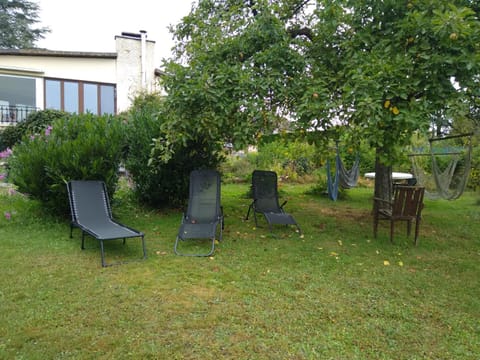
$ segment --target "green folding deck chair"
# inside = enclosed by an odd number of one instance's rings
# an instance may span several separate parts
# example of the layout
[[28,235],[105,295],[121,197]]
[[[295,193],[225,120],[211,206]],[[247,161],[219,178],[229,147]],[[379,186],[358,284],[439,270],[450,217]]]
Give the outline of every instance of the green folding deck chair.
[[246,219],[247,221],[252,210],[257,228],[258,226],[257,213],[263,215],[269,226],[270,231],[272,232],[272,225],[294,225],[301,234],[301,230],[298,224],[292,215],[284,211],[283,206],[287,203],[284,201],[280,206],[278,198],[278,188],[277,175],[274,171],[255,170],[252,175],[252,190],[253,200],[248,209]]
[[[215,249],[215,242],[218,230],[220,234],[218,238],[221,242],[224,224],[221,204],[220,175],[216,170],[195,170],[190,173],[189,196],[187,212],[183,215],[182,220],[174,246],[174,251],[177,255],[188,256],[209,256],[213,254]],[[179,245],[182,241],[208,239],[212,242],[208,252],[196,253],[187,252],[179,250]]]
[[73,180],[67,183],[71,215],[70,237],[73,238],[73,229],[76,227],[82,230],[82,235],[81,250],[85,249],[85,233],[97,239],[100,243],[101,257],[101,263],[103,267],[115,264],[107,264],[105,260],[104,243],[105,240],[123,239],[124,245],[126,238],[140,237],[142,242],[143,260],[147,257],[144,237],[143,233],[133,229],[113,220],[109,200],[105,183],[101,181],[85,180]]

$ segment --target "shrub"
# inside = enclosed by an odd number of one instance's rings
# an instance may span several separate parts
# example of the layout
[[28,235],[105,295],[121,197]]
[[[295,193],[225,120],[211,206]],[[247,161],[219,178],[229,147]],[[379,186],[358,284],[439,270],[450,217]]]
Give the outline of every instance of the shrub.
[[160,150],[154,146],[154,140],[162,138],[161,128],[163,118],[159,115],[162,108],[162,100],[160,96],[153,94],[142,94],[135,99],[134,104],[127,116],[128,123],[127,134],[128,151],[125,165],[134,183],[134,192],[137,198],[141,203],[155,207],[174,206],[183,205],[188,195],[189,175],[192,170],[202,168],[217,168],[223,157],[221,143],[209,143],[200,138],[190,141],[183,145],[177,145],[172,158],[166,163],[160,161]]
[[471,165],[470,179],[469,177],[468,187],[473,190],[476,190],[480,188],[480,149],[477,144],[472,150]]
[[160,127],[161,123],[156,116],[161,107],[161,98],[158,96],[142,94],[134,100],[132,108],[126,116],[127,122],[126,140],[127,144],[127,152],[125,166],[133,180],[135,184],[134,191],[135,195],[140,202],[148,204],[155,204],[155,199],[159,197],[158,192],[161,192],[160,185],[154,175],[149,163],[153,145],[154,138],[160,134]]
[[250,182],[252,173],[255,169],[255,161],[257,154],[249,154],[235,155],[231,155],[227,156],[225,161],[221,164],[222,178],[224,182],[234,183],[245,182]]
[[104,116],[100,117],[88,114],[56,119],[43,133],[25,139],[13,148],[13,155],[9,160],[11,181],[18,186],[18,190],[40,200],[48,209],[59,215],[67,215],[69,211],[66,189],[66,182],[73,179],[88,179],[105,181],[110,195],[113,196],[118,178],[117,172],[121,159],[124,137],[123,125],[117,118],[110,116]]
[[62,111],[54,110],[43,110],[31,113],[30,113],[24,121],[20,122],[13,126],[6,127],[0,134],[0,151],[4,150],[8,148],[13,148],[13,146],[21,141],[23,137],[40,133],[43,131],[57,119],[70,116],[69,114]]
[[279,137],[272,141],[260,144],[256,161],[256,165],[258,169],[272,170],[277,172],[279,177],[297,180],[301,177],[312,173],[318,165],[318,159],[316,150],[314,145],[309,144],[305,141],[299,140],[290,140]]
[[197,169],[217,169],[219,165],[224,159],[224,155],[222,149],[222,144],[218,143],[207,142],[202,138],[191,140],[184,145],[175,146],[173,157],[166,164],[159,160],[160,154],[155,149],[152,154],[151,169],[152,167],[152,175],[157,181],[157,186],[160,190],[154,204],[158,206],[172,205],[177,206],[184,205],[185,201],[188,197],[189,177],[191,171]]

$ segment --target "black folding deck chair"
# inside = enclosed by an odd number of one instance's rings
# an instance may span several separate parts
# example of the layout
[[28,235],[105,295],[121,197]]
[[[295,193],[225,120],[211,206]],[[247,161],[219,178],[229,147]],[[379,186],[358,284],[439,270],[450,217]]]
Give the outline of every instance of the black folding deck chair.
[[253,201],[250,205],[247,213],[246,220],[248,220],[251,211],[252,209],[256,226],[258,226],[257,213],[263,214],[268,224],[271,232],[273,224],[284,225],[295,225],[300,233],[301,231],[300,227],[291,214],[286,213],[282,207],[286,204],[286,200],[280,206],[278,198],[278,190],[277,175],[274,171],[255,170],[252,175],[252,189]]
[[73,234],[73,230],[76,226],[82,230],[82,238],[81,249],[84,250],[85,233],[99,240],[101,252],[101,262],[103,267],[115,264],[107,264],[105,260],[104,245],[105,240],[123,239],[123,244],[127,238],[140,237],[142,241],[143,259],[147,257],[144,237],[143,233],[119,223],[112,219],[111,209],[105,183],[101,181],[85,180],[71,180],[67,185],[71,214],[70,238]]
[[[190,173],[189,196],[187,212],[183,215],[181,225],[175,242],[174,251],[177,255],[188,256],[208,256],[212,255],[215,249],[215,241],[218,227],[219,229],[219,240],[222,241],[223,223],[223,217],[221,205],[220,180],[220,174],[214,170],[195,170]],[[211,239],[211,247],[208,253],[189,253],[179,251],[179,242],[194,239]]]

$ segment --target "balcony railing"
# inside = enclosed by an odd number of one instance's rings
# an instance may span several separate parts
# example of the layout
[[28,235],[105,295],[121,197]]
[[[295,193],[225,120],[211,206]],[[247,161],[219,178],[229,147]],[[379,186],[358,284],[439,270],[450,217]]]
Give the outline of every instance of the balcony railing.
[[32,106],[19,105],[15,106],[0,106],[0,125],[14,125],[19,122],[23,121],[29,114],[38,110],[38,108]]

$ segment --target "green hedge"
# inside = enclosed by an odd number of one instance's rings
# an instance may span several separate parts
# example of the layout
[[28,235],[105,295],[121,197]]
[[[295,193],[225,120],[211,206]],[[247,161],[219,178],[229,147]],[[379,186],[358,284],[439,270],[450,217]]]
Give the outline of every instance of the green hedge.
[[110,195],[113,196],[118,178],[118,170],[122,156],[122,150],[125,145],[124,126],[117,118],[110,116],[104,116],[100,117],[89,114],[61,118],[56,120],[41,133],[33,136],[27,136],[18,144],[14,146],[12,156],[9,160],[10,171],[9,176],[10,181],[17,185],[20,192],[26,193],[39,200],[51,211],[60,215],[67,215],[69,211],[66,183],[70,180],[89,179],[105,181]]

